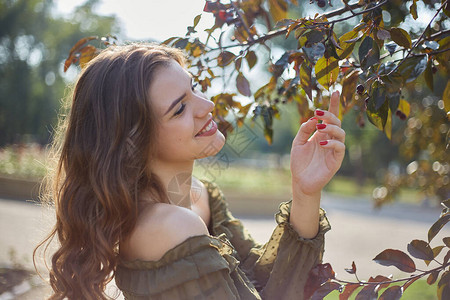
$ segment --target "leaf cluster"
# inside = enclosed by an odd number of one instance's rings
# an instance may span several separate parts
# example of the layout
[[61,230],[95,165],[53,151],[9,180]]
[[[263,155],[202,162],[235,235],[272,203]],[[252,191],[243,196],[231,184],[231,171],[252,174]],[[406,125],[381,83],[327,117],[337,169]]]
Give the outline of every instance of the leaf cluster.
[[[322,299],[331,292],[336,290],[339,291],[339,300],[345,300],[356,293],[356,300],[369,299],[395,300],[400,299],[406,289],[417,280],[425,277],[429,285],[437,284],[437,299],[450,299],[450,237],[444,237],[442,240],[443,244],[432,248],[430,243],[440,231],[450,220],[450,199],[442,203],[444,209],[440,217],[430,228],[428,232],[428,241],[416,239],[411,241],[407,246],[407,253],[396,249],[387,249],[378,254],[373,260],[377,263],[384,266],[393,266],[406,273],[410,274],[409,277],[394,279],[390,276],[377,275],[371,278],[367,281],[363,281],[358,278],[356,265],[353,261],[351,268],[345,269],[347,273],[355,275],[356,281],[352,282],[337,279],[330,263],[320,264],[311,270],[304,290],[306,299]],[[417,269],[413,258],[424,261],[428,267],[432,261],[438,263],[437,267],[427,270],[421,270]],[[443,250],[447,252],[441,261],[436,260]]]

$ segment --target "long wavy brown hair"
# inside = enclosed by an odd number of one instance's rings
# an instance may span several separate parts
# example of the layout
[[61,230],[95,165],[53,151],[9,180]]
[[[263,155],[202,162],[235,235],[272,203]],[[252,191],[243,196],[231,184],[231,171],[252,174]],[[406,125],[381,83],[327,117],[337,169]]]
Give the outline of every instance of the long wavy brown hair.
[[103,51],[84,68],[75,84],[68,108],[68,117],[61,116],[52,147],[58,158],[51,180],[47,187],[50,192],[44,201],[50,201],[56,212],[56,224],[48,237],[37,246],[33,255],[36,264],[37,249],[44,248],[44,257],[52,240],[57,236],[59,249],[52,255],[49,273],[50,283],[54,293],[49,299],[108,299],[105,290],[106,284],[112,280],[118,260],[118,244],[134,230],[143,193],[149,194],[158,201],[167,202],[166,192],[157,177],[151,173],[149,166],[152,156],[157,126],[157,121],[149,99],[149,86],[158,68],[173,60],[184,65],[184,56],[180,51],[166,46],[143,44],[131,44],[123,46],[112,46]]

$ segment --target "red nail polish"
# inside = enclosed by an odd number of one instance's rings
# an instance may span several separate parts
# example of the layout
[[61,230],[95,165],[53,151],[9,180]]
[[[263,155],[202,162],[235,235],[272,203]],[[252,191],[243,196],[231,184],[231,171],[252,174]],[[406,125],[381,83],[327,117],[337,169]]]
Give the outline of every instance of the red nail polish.
[[319,120],[315,117],[312,117],[308,120]]
[[320,110],[317,110],[315,111],[316,115],[321,116],[325,115],[324,114],[324,111]]
[[328,143],[328,141],[320,141],[319,144],[322,145],[327,145]]
[[322,124],[318,124],[317,123],[316,128],[320,130],[321,129],[325,129],[326,128],[326,124],[324,124],[320,123]]

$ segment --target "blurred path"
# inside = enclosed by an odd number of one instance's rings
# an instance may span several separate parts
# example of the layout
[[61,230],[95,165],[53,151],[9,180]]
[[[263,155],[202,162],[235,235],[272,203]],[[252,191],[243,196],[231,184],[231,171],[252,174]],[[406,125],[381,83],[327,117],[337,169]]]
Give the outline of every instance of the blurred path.
[[[324,194],[322,204],[326,211],[332,227],[331,231],[327,233],[326,246],[324,261],[331,263],[339,278],[344,279],[354,279],[343,270],[349,267],[354,259],[361,279],[368,279],[368,275],[387,274],[393,273],[395,277],[398,273],[395,268],[379,266],[371,261],[378,253],[387,248],[392,248],[406,251],[407,244],[413,239],[421,239],[426,240],[428,229],[439,216],[441,209],[412,206],[397,204],[387,206],[378,211],[374,211],[368,199],[355,200]],[[11,264],[11,257],[28,269],[33,270],[31,254],[35,245],[48,233],[52,225],[51,211],[29,202],[0,199],[0,266]],[[240,214],[236,212],[235,216],[240,217],[254,238],[261,242],[267,241],[275,225],[275,221],[272,216],[252,216],[248,214]],[[42,299],[49,291],[48,287],[40,285],[38,280],[31,283],[38,286],[27,292],[16,299]],[[444,236],[450,236],[450,226],[446,226],[433,242],[431,246],[437,246]],[[423,264],[417,264],[418,268],[425,268]]]

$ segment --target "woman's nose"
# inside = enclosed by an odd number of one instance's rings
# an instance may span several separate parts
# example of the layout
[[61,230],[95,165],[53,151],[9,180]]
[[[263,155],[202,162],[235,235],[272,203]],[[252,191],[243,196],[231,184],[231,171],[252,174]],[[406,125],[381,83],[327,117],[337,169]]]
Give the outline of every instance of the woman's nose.
[[197,117],[201,118],[213,111],[214,107],[214,102],[213,102],[207,98],[204,94],[200,92],[196,92],[196,107],[195,111]]

